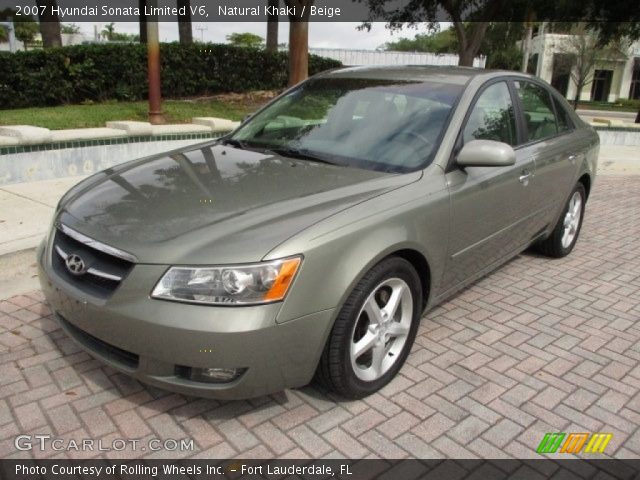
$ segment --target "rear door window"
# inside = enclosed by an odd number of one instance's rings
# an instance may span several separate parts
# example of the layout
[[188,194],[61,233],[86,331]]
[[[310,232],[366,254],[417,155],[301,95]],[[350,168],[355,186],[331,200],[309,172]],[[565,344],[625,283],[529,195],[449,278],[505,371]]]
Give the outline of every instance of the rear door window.
[[557,135],[558,129],[553,104],[550,94],[544,89],[536,84],[524,81],[516,81],[515,84],[518,96],[522,104],[525,123],[525,143],[542,140]]

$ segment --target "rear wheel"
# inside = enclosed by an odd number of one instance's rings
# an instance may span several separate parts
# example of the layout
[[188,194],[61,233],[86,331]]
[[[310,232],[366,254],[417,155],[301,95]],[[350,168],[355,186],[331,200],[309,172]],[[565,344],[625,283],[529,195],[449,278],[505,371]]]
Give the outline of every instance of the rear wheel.
[[549,237],[538,244],[537,247],[540,252],[551,257],[560,258],[569,254],[573,249],[577,241],[581,228],[586,200],[586,194],[585,189],[582,183],[578,183],[573,190],[561,215],[553,231]]
[[422,299],[420,278],[411,264],[402,258],[392,257],[383,261],[367,273],[357,285],[348,298],[338,316],[326,345],[315,377],[326,387],[348,398],[361,398],[375,392],[391,381],[406,360],[415,338],[421,312]]

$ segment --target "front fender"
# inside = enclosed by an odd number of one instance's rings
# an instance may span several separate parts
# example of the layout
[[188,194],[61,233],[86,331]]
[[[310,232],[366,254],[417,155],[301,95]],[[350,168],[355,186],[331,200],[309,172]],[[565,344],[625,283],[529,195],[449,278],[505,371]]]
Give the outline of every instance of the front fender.
[[376,264],[384,258],[400,250],[412,250],[421,254],[427,261],[431,276],[431,298],[438,291],[440,279],[445,265],[449,230],[449,195],[442,171],[436,167],[435,174],[426,175],[419,181],[382,195],[346,210],[308,229],[271,251],[264,259],[273,259],[302,253],[305,260],[276,319],[280,324],[309,313],[336,308],[336,315],[359,280]]

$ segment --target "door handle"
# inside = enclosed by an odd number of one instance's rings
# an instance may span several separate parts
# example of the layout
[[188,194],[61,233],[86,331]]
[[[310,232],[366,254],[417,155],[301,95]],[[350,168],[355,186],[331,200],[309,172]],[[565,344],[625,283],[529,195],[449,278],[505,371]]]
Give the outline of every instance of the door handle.
[[569,162],[573,165],[575,164],[577,157],[577,155],[573,154],[568,157]]
[[525,186],[527,186],[532,175],[532,173],[530,171],[526,170],[525,169],[519,177],[519,182],[523,184]]

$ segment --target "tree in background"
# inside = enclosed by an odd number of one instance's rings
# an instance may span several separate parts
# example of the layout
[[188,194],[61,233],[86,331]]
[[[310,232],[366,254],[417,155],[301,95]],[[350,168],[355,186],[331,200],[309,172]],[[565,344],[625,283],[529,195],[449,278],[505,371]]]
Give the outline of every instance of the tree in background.
[[494,69],[517,70],[521,63],[522,54],[516,43],[523,38],[524,30],[524,24],[521,22],[492,22],[487,29],[479,51],[479,53],[486,56],[485,68]]
[[61,27],[61,33],[64,34],[79,34],[81,30],[80,28],[77,24],[73,23],[71,24],[62,24]]
[[115,31],[115,24],[112,22],[104,26],[101,34],[105,39],[111,42],[139,42],[139,36],[134,34],[130,34],[118,32]]
[[304,80],[308,77],[308,35],[310,10],[315,0],[283,0],[286,6],[295,9],[293,14],[289,16],[290,27],[289,32],[289,85],[292,86]]
[[[491,22],[486,30],[477,54],[486,56],[486,68],[497,69],[518,70],[521,59],[521,53],[516,43],[523,38],[523,22]],[[384,45],[386,50],[428,52],[437,54],[458,53],[459,49],[458,38],[455,29],[451,26],[445,30],[426,34],[416,34],[414,39],[402,38],[395,42],[390,42]],[[469,23],[464,23],[465,31],[470,28]]]
[[105,25],[101,31],[101,35],[105,38],[110,41],[112,40],[115,33],[115,25],[112,21],[111,23]]
[[626,58],[626,51],[631,43],[624,37],[609,40],[604,46],[600,41],[597,31],[582,22],[576,24],[571,30],[569,35],[561,47],[562,53],[571,63],[570,76],[576,87],[576,94],[573,102],[576,109],[584,87],[593,82],[596,63],[600,61],[608,61]]
[[[640,39],[640,10],[636,8],[632,9],[628,9],[628,4],[622,3],[618,0],[595,0],[598,7],[599,16],[596,18],[597,22],[593,22],[588,25],[598,31],[599,46],[605,45],[613,40],[624,38],[630,42]],[[620,16],[621,12],[625,15],[625,22],[606,21]],[[640,123],[640,109],[636,116],[635,123]]]
[[[279,21],[277,13],[276,15],[269,14],[267,20],[266,48],[267,51],[272,52],[276,52],[278,48],[278,39]],[[279,8],[279,0],[268,0],[268,7],[273,8]]]
[[193,44],[193,39],[192,24],[190,6],[190,0],[177,0],[177,7],[185,9],[185,15],[178,15],[179,40],[181,44]]
[[23,15],[14,17],[15,38],[20,41],[24,44],[25,51],[28,49],[28,45],[32,44],[39,30],[38,23],[34,21],[32,17]]
[[390,51],[417,52],[426,52],[438,54],[453,53],[457,53],[458,49],[458,44],[456,34],[452,27],[445,30],[431,33],[416,34],[413,39],[405,38],[400,38],[398,41],[385,43],[384,49]]
[[[15,13],[12,8],[7,7],[7,8],[0,10],[0,21],[8,21],[9,17],[13,20]],[[8,42],[9,38],[9,33],[6,27],[0,25],[0,42]]]
[[258,48],[262,47],[263,43],[263,38],[258,35],[247,32],[242,33],[233,33],[226,36],[226,40],[233,46],[250,48]]
[[[483,19],[495,17],[500,13],[503,17],[505,9],[515,7],[507,0],[485,0],[481,2],[474,0],[411,0],[403,6],[387,10],[389,0],[365,0],[372,17],[384,19],[390,29],[399,29],[406,24],[415,25],[420,22],[427,23],[429,31],[433,33],[438,31],[439,27],[437,21],[440,20],[439,11],[445,12],[453,23],[453,29],[456,35],[458,46],[459,66],[472,66],[474,59],[479,52],[481,45],[490,22],[484,21],[463,22],[463,16],[472,10],[476,18]],[[370,28],[370,23],[365,23],[363,28]]]
[[53,13],[57,5],[56,0],[43,0],[39,2],[40,9],[38,14],[40,25],[40,31],[42,36],[43,48],[59,47],[62,46],[60,21],[57,14]]

